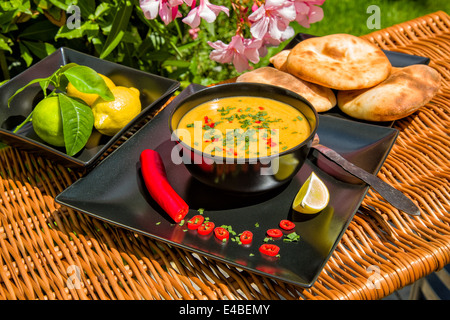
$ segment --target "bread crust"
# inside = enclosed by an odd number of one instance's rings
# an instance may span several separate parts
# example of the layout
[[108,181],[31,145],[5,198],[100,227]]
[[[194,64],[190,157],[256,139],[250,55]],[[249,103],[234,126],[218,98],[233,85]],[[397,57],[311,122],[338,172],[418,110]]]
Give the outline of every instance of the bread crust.
[[393,121],[408,116],[430,101],[439,90],[441,81],[441,76],[434,68],[424,65],[412,65],[402,68],[393,68],[389,77],[381,83],[372,88],[360,90],[343,91],[339,91],[337,95],[338,103],[339,108],[345,113],[350,116],[358,119],[370,121]]
[[329,110],[336,105],[337,101],[334,92],[330,89],[299,79],[290,74],[271,67],[263,67],[243,74],[238,77],[236,81],[239,82],[254,82],[275,85],[292,91],[303,97],[311,103],[317,112],[324,112]]
[[391,64],[383,51],[373,44],[368,41],[352,35],[346,34],[334,34],[326,36],[307,39],[296,45],[290,52],[285,63],[287,71],[298,78],[330,88],[338,90],[347,90],[362,89],[372,87],[383,81],[389,76],[391,69]]

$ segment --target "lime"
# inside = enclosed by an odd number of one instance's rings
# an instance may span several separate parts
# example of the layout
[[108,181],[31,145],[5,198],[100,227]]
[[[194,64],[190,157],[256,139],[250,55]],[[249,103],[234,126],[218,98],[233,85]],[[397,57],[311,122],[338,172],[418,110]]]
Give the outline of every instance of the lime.
[[35,108],[32,115],[32,120],[33,128],[36,133],[41,139],[50,144],[54,146],[62,147],[66,144],[64,143],[63,126],[63,122],[58,97],[54,96],[45,98],[38,103]]
[[[93,94],[85,93],[81,92],[78,90],[69,82],[68,87],[67,85],[66,91],[68,96],[78,98],[84,101],[87,105],[92,106],[93,104],[99,96],[98,94]],[[116,87],[114,83],[111,79],[107,77],[102,74],[97,74],[101,77],[102,77],[106,84],[109,89]]]
[[300,189],[295,198],[292,206],[293,210],[302,213],[309,214],[313,214],[319,212],[325,208],[328,204],[330,196],[328,190],[326,186],[320,179],[313,171]]
[[141,103],[139,98],[140,94],[139,90],[133,87],[128,88],[123,86],[117,86],[110,89],[113,94],[115,99],[111,101],[106,101],[99,97],[93,104],[92,109],[94,116],[94,127],[101,133],[105,135],[111,136],[117,133],[137,115],[141,112]]

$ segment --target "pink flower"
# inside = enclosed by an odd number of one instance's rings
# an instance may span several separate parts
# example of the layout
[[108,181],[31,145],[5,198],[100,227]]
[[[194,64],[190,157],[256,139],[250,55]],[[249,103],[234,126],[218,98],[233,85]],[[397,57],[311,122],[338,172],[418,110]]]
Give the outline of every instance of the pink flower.
[[322,5],[326,0],[302,0],[304,1],[295,0],[294,4],[297,16],[296,21],[305,28],[309,28],[311,23],[317,22],[323,19],[324,15],[322,7],[318,7],[318,5]]
[[198,38],[198,33],[200,30],[200,28],[192,28],[188,30],[188,32],[191,38],[192,39],[194,40]]
[[267,0],[264,5],[261,6],[248,17],[249,20],[252,24],[250,28],[251,34],[258,39],[262,39],[268,33],[273,39],[280,40],[286,30],[292,28],[288,26],[290,22],[295,20],[296,14],[294,3],[290,1],[282,0]]
[[222,63],[231,63],[231,61],[238,72],[242,72],[250,68],[248,60],[256,64],[259,60],[259,51],[262,41],[255,39],[243,39],[240,35],[235,35],[231,40],[230,44],[226,45],[220,40],[213,43],[208,41],[208,43],[214,50],[211,52],[210,57],[213,60]]
[[189,12],[188,14],[182,21],[187,24],[192,28],[199,27],[201,18],[210,23],[216,20],[218,14],[223,11],[229,16],[229,9],[223,6],[213,5],[207,0],[200,0],[200,4]]
[[244,49],[244,54],[247,59],[253,63],[258,63],[260,59],[260,51],[263,44],[263,41],[259,39],[243,39]]
[[167,25],[176,18],[183,16],[178,11],[178,6],[183,4],[183,0],[140,0],[140,6],[144,14],[147,19],[155,19],[159,15],[164,23]]

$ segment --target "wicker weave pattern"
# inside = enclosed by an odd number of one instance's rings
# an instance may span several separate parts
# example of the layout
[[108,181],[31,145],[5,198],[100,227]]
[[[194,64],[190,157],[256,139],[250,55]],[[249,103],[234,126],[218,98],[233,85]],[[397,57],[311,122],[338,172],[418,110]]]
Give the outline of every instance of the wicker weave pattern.
[[250,273],[107,224],[70,209],[58,206],[54,201],[55,196],[79,178],[81,174],[52,163],[47,160],[9,147],[0,151],[0,299],[281,299],[379,299],[450,263],[450,185],[449,181],[450,145],[448,137],[450,129],[450,17],[442,11],[376,32],[363,37],[385,49],[431,57],[430,65],[438,70],[443,78],[443,89],[429,104],[411,116],[396,122],[394,126],[401,131],[396,143],[378,176],[405,193],[420,206],[422,216],[418,218],[404,215],[383,201],[377,194],[370,191],[319,278],[312,288],[304,289]]

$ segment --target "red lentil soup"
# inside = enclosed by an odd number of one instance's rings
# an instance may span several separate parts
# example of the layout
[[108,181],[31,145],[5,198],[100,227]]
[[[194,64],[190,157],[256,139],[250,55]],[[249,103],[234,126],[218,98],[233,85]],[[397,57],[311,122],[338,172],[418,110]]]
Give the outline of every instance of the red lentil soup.
[[182,141],[193,148],[213,156],[244,158],[254,158],[272,155],[289,150],[303,142],[311,134],[311,127],[305,116],[297,109],[285,103],[267,98],[239,96],[216,99],[197,106],[185,114],[178,125],[177,134]]

